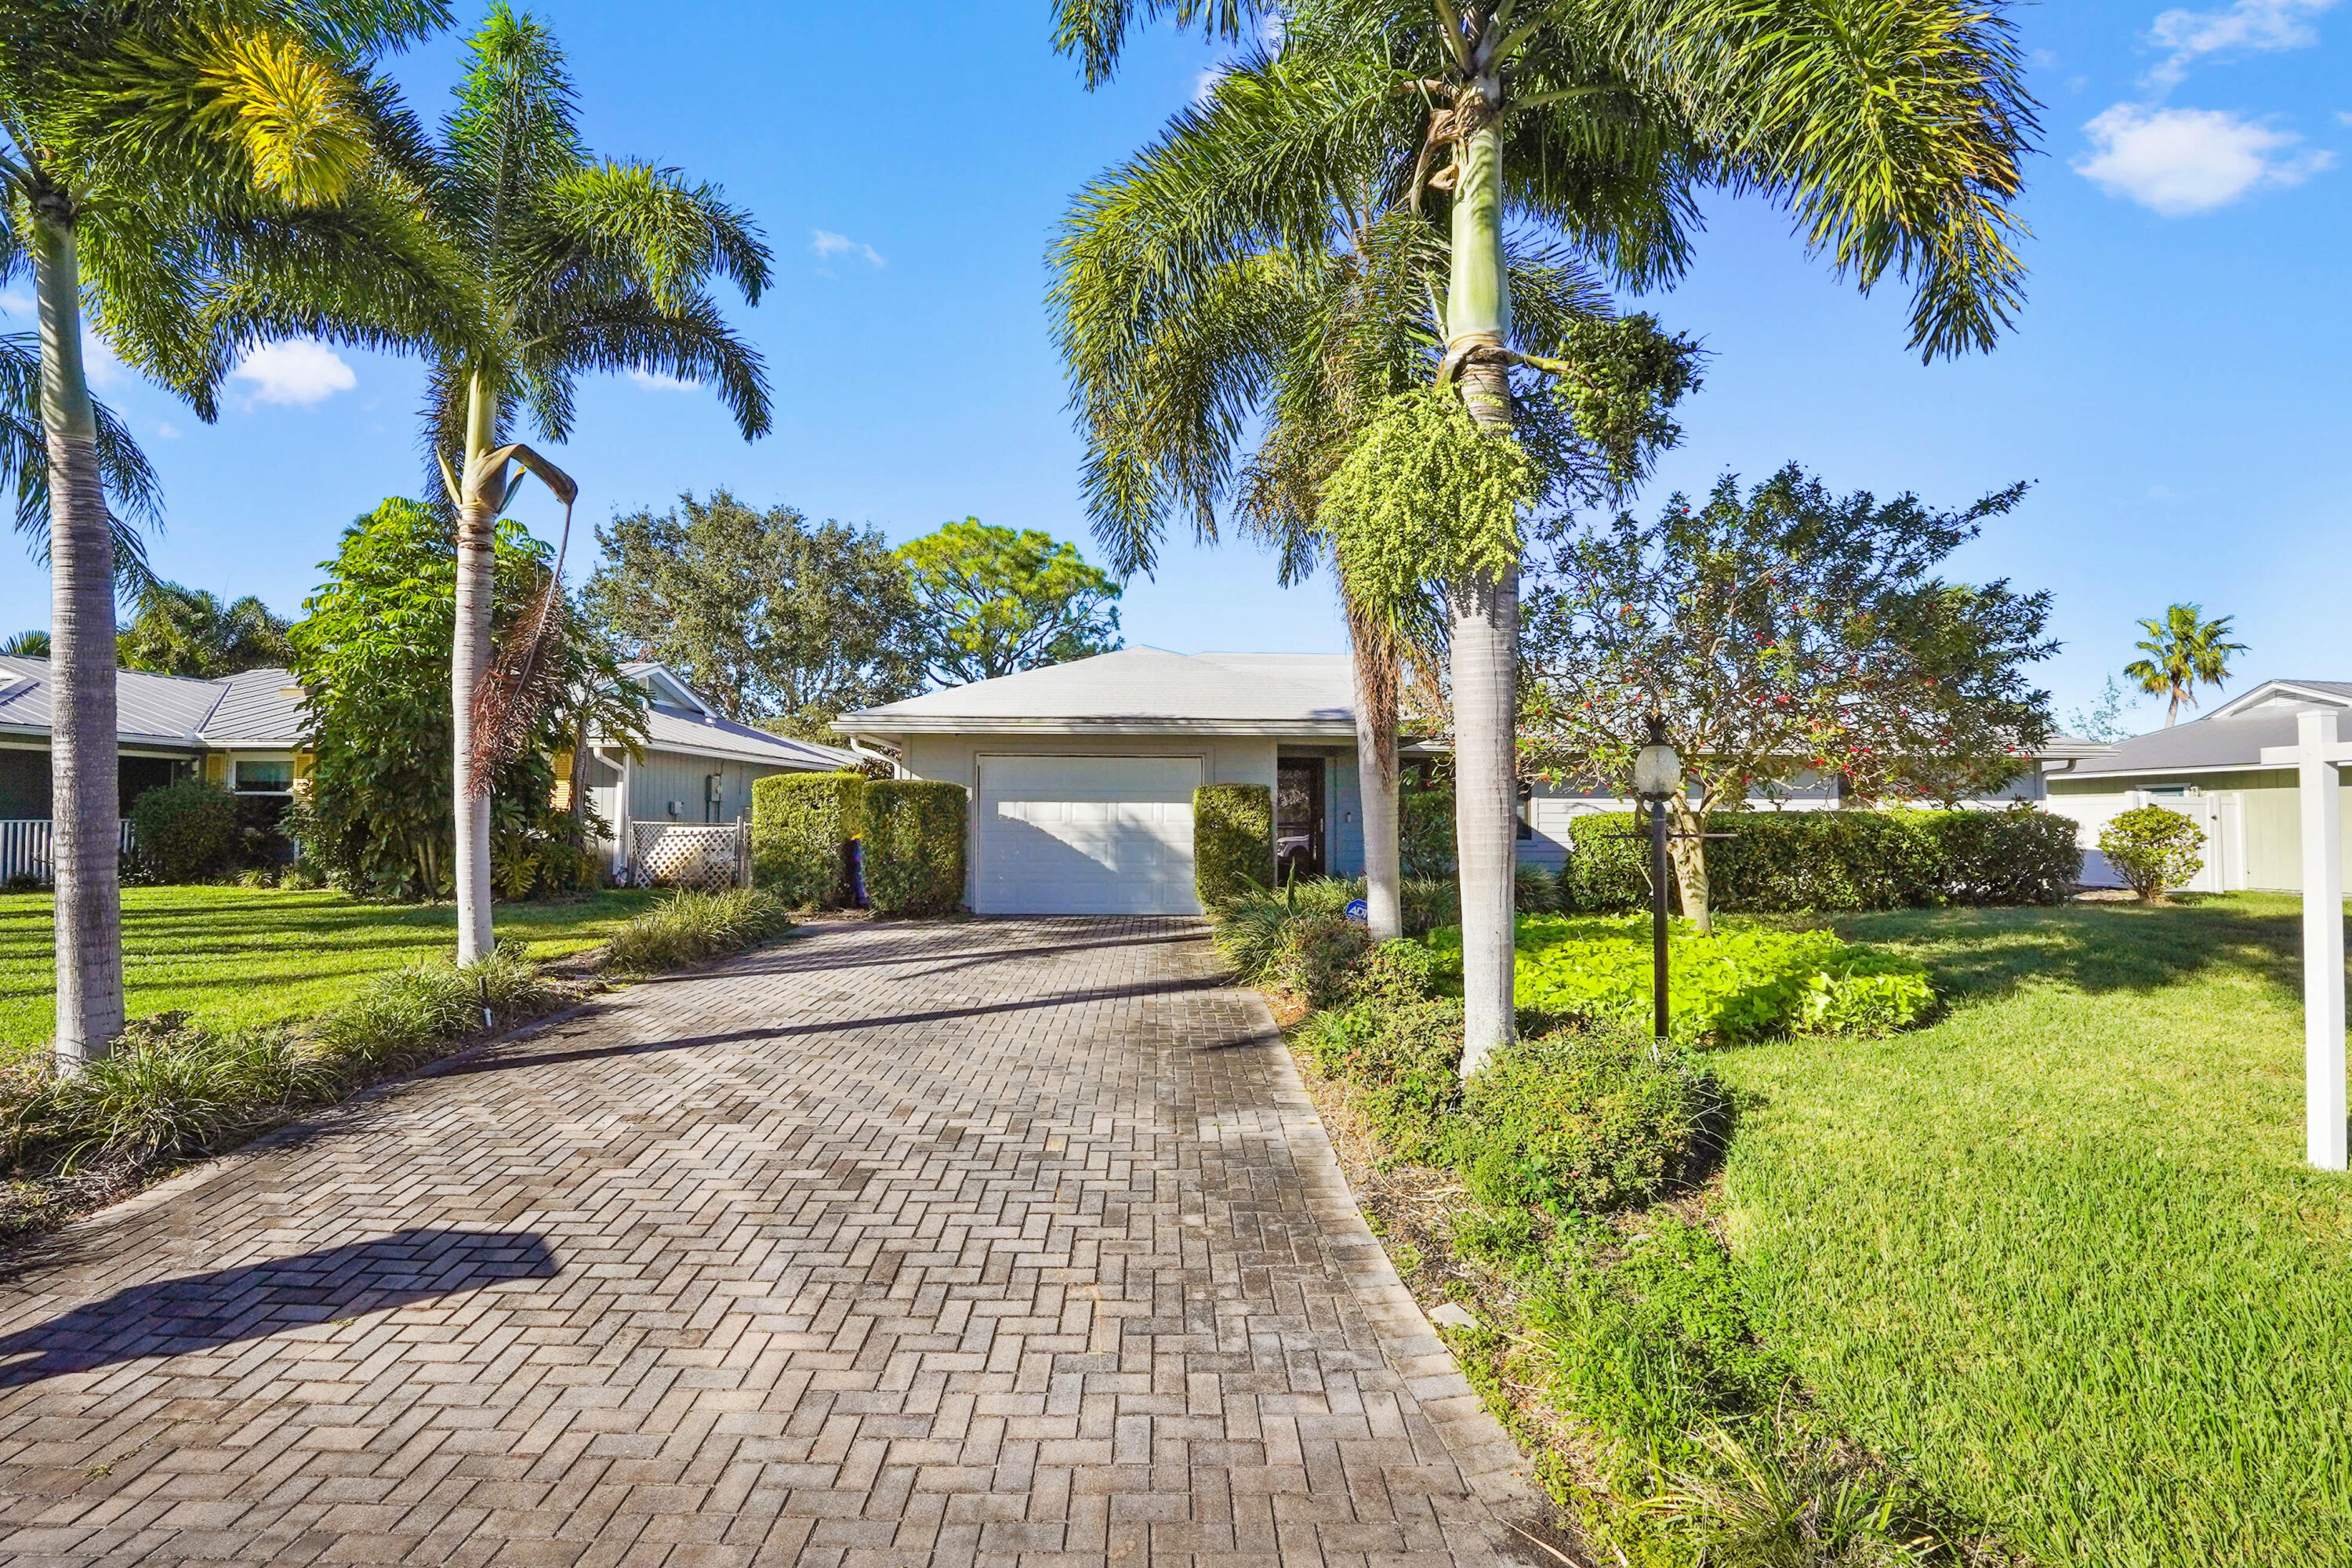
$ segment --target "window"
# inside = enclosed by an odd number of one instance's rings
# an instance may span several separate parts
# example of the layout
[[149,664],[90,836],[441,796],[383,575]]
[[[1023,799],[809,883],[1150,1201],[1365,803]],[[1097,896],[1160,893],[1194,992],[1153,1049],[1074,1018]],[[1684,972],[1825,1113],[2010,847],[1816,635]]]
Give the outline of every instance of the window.
[[291,794],[294,775],[294,765],[291,760],[239,760],[235,764],[235,791],[240,794]]
[[1522,780],[1517,784],[1516,826],[1516,840],[1528,841],[1534,837],[1531,821],[1532,784]]

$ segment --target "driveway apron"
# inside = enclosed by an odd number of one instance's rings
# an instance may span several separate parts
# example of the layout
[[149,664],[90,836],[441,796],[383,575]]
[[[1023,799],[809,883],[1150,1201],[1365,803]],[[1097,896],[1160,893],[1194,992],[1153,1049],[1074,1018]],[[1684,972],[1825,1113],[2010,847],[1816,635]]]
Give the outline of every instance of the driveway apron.
[[587,1012],[318,1117],[48,1238],[0,1265],[0,1563],[1485,1563],[1530,1505],[1519,1458],[1477,1404],[1365,1228],[1263,1005],[1226,982],[1196,921],[1110,920],[818,924],[782,946],[621,993]]

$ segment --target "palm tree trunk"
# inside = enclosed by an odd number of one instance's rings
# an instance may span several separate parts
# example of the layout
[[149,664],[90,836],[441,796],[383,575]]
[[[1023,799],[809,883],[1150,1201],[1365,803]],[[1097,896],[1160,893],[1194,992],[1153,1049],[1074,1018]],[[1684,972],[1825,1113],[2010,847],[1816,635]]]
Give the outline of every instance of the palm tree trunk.
[[1389,639],[1350,603],[1348,606],[1356,688],[1355,718],[1369,932],[1375,942],[1393,941],[1402,936],[1398,732],[1400,660]]
[[493,945],[490,876],[490,799],[471,790],[474,694],[492,658],[496,519],[503,496],[503,464],[496,473],[478,468],[479,459],[498,445],[498,398],[478,374],[471,381],[457,538],[456,610],[451,679],[454,743],[453,798],[455,831],[454,882],[457,909],[457,962],[473,963],[488,955]]
[[[1465,1039],[1461,1072],[1466,1078],[1514,1038],[1514,902],[1516,859],[1516,729],[1518,582],[1515,569],[1499,576],[1448,584],[1456,776],[1456,836],[1463,927]],[[1508,336],[1509,303],[1501,226],[1501,141],[1491,122],[1472,133],[1461,149],[1454,195],[1447,321],[1450,350],[1473,345],[1501,349]],[[1480,359],[1463,372],[1463,395],[1473,416],[1489,428],[1508,430],[1514,423],[1507,373],[1498,362]]]
[[66,1071],[103,1058],[126,1022],[121,943],[118,739],[112,542],[96,449],[97,422],[83,368],[78,249],[69,215],[50,215],[37,197],[35,265],[42,351],[41,402],[49,489],[52,593],[52,842],[57,968],[57,1063]]

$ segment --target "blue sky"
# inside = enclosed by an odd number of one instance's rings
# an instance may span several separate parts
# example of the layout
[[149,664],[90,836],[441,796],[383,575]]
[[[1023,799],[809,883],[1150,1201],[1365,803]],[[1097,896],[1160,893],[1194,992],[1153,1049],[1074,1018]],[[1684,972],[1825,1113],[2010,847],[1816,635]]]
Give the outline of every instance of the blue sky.
[[[2130,656],[2134,620],[2182,598],[2238,617],[2245,676],[2352,677],[2343,609],[2352,491],[2352,314],[2345,310],[2345,257],[2352,251],[2352,0],[2217,0],[2172,10],[2147,0],[2055,0],[2018,12],[2047,130],[2024,206],[2032,297],[2017,332],[1994,354],[1924,367],[1904,350],[1902,290],[1864,300],[1805,257],[1780,216],[1750,203],[1719,202],[1690,278],[1648,305],[1716,356],[1656,492],[1801,460],[1839,489],[1903,489],[1951,505],[2021,478],[2036,482],[2028,502],[1962,556],[1960,571],[2054,590],[2064,652],[2044,669],[2064,709],[2084,700]],[[1198,87],[1213,52],[1166,34],[1147,41],[1112,89],[1089,95],[1048,46],[1045,0],[922,0],[890,7],[558,0],[538,5],[569,47],[594,150],[649,158],[718,182],[761,219],[778,254],[778,286],[738,320],[767,355],[778,409],[774,435],[747,447],[709,394],[614,378],[584,388],[578,433],[559,458],[583,483],[583,525],[716,486],[911,537],[963,514],[1084,538],[1074,438],[1042,306],[1051,232],[1072,190],[1143,141]],[[342,525],[386,494],[415,492],[421,372],[400,359],[299,343],[265,349],[237,379],[216,426],[116,369],[100,392],[129,416],[165,481],[169,521],[152,556],[172,578],[295,610]],[[1339,650],[1345,642],[1326,585],[1278,591],[1266,557],[1233,546],[1172,550],[1157,579],[1131,584],[1123,611],[1129,640],[1182,649]],[[415,106],[437,119],[459,58],[454,34],[394,62]],[[47,578],[28,563],[0,574],[0,630],[47,624]]]

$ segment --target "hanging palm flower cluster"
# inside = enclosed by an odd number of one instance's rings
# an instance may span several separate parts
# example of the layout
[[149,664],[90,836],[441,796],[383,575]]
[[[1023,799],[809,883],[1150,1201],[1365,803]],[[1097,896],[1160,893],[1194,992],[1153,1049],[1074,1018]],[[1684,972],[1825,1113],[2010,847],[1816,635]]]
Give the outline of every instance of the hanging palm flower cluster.
[[1407,644],[1433,645],[1444,620],[1429,587],[1432,583],[1464,583],[1499,576],[1516,567],[1521,546],[1517,516],[1545,488],[1538,468],[1509,433],[1490,433],[1476,423],[1453,387],[1417,389],[1389,399],[1321,489],[1321,520],[1330,532],[1343,576],[1366,615]]

